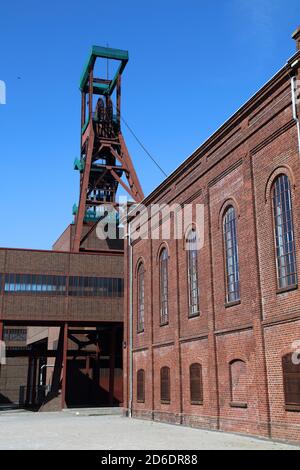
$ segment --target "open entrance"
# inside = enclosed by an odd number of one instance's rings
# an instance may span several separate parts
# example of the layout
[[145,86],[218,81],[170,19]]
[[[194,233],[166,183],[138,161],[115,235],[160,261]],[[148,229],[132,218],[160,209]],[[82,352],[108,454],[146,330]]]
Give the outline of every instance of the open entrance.
[[67,407],[82,407],[119,406],[122,401],[122,328],[114,325],[101,326],[94,330],[87,331],[83,332],[79,330],[69,330],[69,346],[67,368],[66,393],[66,403]]
[[31,325],[27,326],[5,325],[3,332],[6,356],[0,367],[0,408],[24,408],[34,410],[56,410],[65,407],[95,407],[120,406],[122,402],[122,351],[123,327],[121,323],[101,323],[95,326],[67,325],[44,327]]

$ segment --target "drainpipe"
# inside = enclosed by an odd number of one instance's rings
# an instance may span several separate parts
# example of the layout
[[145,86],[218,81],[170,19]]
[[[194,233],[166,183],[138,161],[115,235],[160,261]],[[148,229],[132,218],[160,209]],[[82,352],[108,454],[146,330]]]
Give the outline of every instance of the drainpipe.
[[129,220],[128,223],[128,237],[129,259],[129,417],[132,418],[133,389],[133,329],[133,255],[131,235],[131,225]]
[[299,151],[299,155],[300,153],[300,125],[297,107],[297,92],[298,94],[297,85],[297,77],[292,75],[291,80],[292,99],[292,103],[293,117],[296,122],[297,128],[298,141]]

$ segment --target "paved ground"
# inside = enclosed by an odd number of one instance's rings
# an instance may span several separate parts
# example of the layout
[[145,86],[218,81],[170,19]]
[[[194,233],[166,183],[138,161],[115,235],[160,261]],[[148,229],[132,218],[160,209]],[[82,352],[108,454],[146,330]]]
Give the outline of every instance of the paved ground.
[[231,434],[206,431],[184,427],[138,420],[133,420],[119,416],[85,416],[66,413],[31,413],[27,412],[17,413],[8,412],[0,414],[0,449],[94,449],[98,450],[153,449],[173,450],[188,449],[224,449],[259,450],[267,449],[274,450],[295,449],[295,447],[277,443]]

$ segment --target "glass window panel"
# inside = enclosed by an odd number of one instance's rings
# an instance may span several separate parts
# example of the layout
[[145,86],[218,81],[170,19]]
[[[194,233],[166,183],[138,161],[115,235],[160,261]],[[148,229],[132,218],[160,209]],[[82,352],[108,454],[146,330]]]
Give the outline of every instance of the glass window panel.
[[187,268],[189,296],[189,316],[194,316],[199,314],[199,298],[198,275],[198,261],[197,238],[197,234],[195,229],[192,229],[189,233],[186,239],[187,261]]
[[138,317],[137,328],[138,332],[143,332],[144,330],[144,317],[145,303],[144,305],[145,299],[145,295],[144,288],[145,290],[144,277],[144,267],[143,263],[140,263],[138,270],[137,277],[138,309]]
[[236,217],[235,210],[231,205],[227,210],[224,216],[223,223],[224,242],[225,258],[226,284],[226,301],[229,302],[238,301],[240,298],[240,283],[238,251]]
[[112,288],[112,279],[110,278],[108,278],[108,293],[109,297],[111,297],[113,293]]
[[278,176],[274,183],[272,197],[274,220],[275,240],[276,262],[278,285],[279,288],[286,288],[297,284],[297,276],[296,253],[294,235],[292,205],[291,190],[288,176],[283,174]]
[[164,324],[168,323],[168,253],[165,248],[161,251],[160,258],[160,324]]

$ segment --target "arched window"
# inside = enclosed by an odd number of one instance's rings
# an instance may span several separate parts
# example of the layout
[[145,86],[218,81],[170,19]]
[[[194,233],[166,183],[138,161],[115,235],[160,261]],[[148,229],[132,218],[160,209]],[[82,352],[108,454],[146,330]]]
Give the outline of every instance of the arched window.
[[144,264],[140,263],[137,274],[137,293],[138,299],[137,329],[138,333],[140,333],[144,331],[144,324],[145,296],[144,274]]
[[160,254],[159,264],[160,268],[160,325],[164,325],[168,323],[168,266],[168,252],[166,248],[163,248]]
[[285,403],[287,410],[300,410],[300,370],[299,355],[291,353],[286,355],[282,358],[283,376],[284,383]]
[[161,392],[161,403],[165,404],[169,404],[171,400],[170,395],[170,368],[168,367],[162,367],[160,372],[161,388],[160,386]]
[[187,262],[187,267],[189,298],[189,317],[199,316],[199,297],[198,274],[198,261],[197,238],[197,233],[195,229],[191,229],[186,238]]
[[195,363],[190,366],[190,398],[191,404],[198,405],[203,403],[203,391],[202,372],[202,368],[200,364],[196,363]]
[[272,192],[273,212],[274,220],[275,238],[276,260],[278,287],[279,289],[283,289],[297,285],[297,277],[296,256],[292,207],[291,190],[289,178],[285,174],[281,174],[276,179],[273,185]]
[[246,363],[241,360],[235,360],[230,363],[231,400],[231,406],[238,407],[247,408],[248,395],[247,370]]
[[137,402],[142,403],[146,402],[145,401],[145,372],[143,369],[139,369],[137,373]]
[[226,283],[226,303],[234,302],[240,300],[240,287],[239,264],[237,233],[236,212],[233,206],[230,206],[226,211],[224,216],[223,223],[224,244],[225,254]]

